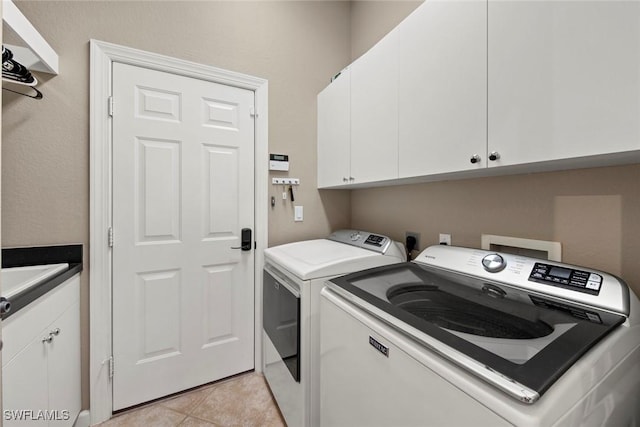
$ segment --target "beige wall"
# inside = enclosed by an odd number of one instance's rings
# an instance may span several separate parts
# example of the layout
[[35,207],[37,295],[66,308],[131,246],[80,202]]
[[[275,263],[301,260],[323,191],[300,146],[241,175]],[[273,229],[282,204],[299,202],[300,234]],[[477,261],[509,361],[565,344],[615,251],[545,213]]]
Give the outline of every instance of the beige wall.
[[640,180],[640,165],[624,166],[441,182],[352,191],[352,227],[375,230],[402,241],[407,230],[421,233],[421,247],[437,244],[439,233],[450,233],[454,245],[480,247],[480,234],[492,234],[562,242],[563,262],[596,268],[621,276],[640,295],[640,264],[637,260],[640,251],[640,193],[638,186]]
[[[12,246],[81,243],[85,244],[85,259],[88,263],[89,218],[89,40],[93,38],[266,78],[269,82],[269,136],[270,152],[289,154],[292,161],[289,176],[300,178],[302,183],[296,192],[296,203],[305,207],[305,222],[294,224],[292,204],[281,202],[281,189],[269,186],[269,192],[278,198],[277,206],[269,211],[270,244],[326,235],[332,229],[347,226],[349,221],[349,192],[326,192],[320,195],[316,189],[316,94],[328,84],[331,76],[350,62],[350,7],[348,2],[242,1],[231,2],[213,1],[177,2],[19,1],[18,6],[60,56],[60,74],[53,77],[39,74],[44,99],[38,102],[6,93],[3,101],[2,152],[2,246]],[[84,408],[88,406],[88,268],[86,264],[82,279],[82,339]]]
[[376,43],[397,25],[417,7],[424,1],[404,0],[376,1],[367,0],[351,1],[351,59],[354,60],[366,52]]

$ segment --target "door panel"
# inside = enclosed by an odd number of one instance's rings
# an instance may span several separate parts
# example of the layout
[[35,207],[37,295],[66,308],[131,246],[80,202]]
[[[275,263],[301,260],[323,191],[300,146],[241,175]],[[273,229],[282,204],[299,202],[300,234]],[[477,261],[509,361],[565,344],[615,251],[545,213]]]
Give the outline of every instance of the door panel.
[[154,140],[140,138],[137,142],[137,153],[138,163],[137,186],[138,196],[136,200],[138,204],[136,211],[138,228],[138,243],[180,240],[180,204],[181,196],[180,179],[181,175],[180,154],[180,141]]
[[239,186],[238,178],[240,165],[238,149],[213,145],[203,145],[204,174],[203,175],[204,180],[203,185],[205,189],[204,220],[206,227],[204,239],[213,239],[233,235],[239,230],[238,219],[238,206],[235,200],[238,194]]
[[640,69],[640,1],[488,1],[488,26],[488,152],[497,151],[501,158],[489,162],[489,166],[506,166],[575,158],[635,150],[640,148]]
[[254,251],[239,251],[241,228],[254,228],[254,122],[250,112],[254,104],[254,92],[177,75],[116,63],[113,70],[113,94],[115,107],[113,122],[113,291],[114,411],[252,369],[254,358]]
[[398,30],[393,30],[379,42],[351,65],[351,164],[350,175],[354,178],[351,183],[365,183],[398,178],[398,60],[399,34]]
[[139,303],[136,308],[137,320],[141,326],[138,330],[139,335],[137,340],[140,350],[137,361],[139,363],[144,363],[155,359],[174,356],[178,355],[181,350],[180,322],[182,313],[181,307],[177,306],[171,311],[166,310],[167,301],[180,301],[181,279],[179,270],[137,273],[137,292],[136,299]]
[[[440,1],[429,0],[420,6],[400,25],[399,93],[399,174],[401,178],[447,173],[486,167],[487,115],[487,1],[468,0]],[[476,153],[481,159],[472,164],[469,159]]]
[[[48,350],[49,410],[68,410],[70,416],[68,420],[51,420],[48,426],[72,426],[81,410],[81,374],[80,327],[80,304],[78,300],[57,319],[49,330],[57,328],[59,332],[49,344]],[[43,426],[42,421],[38,425]]]
[[349,184],[351,156],[351,74],[350,69],[346,67],[317,97],[317,146],[317,174],[318,188]]

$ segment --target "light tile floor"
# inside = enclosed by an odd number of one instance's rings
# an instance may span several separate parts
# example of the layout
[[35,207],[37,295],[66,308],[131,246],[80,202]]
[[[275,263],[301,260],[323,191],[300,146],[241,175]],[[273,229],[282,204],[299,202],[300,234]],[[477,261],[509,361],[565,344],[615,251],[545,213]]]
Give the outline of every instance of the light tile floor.
[[257,373],[251,372],[195,389],[182,394],[164,399],[118,414],[111,419],[99,425],[101,427],[212,427],[287,427],[279,411],[263,376]]

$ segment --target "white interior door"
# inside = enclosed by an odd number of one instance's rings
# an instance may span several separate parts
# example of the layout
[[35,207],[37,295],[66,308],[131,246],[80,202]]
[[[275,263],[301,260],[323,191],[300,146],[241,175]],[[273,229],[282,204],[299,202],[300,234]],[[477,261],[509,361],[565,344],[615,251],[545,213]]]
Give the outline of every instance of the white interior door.
[[118,63],[113,64],[113,231],[113,352],[114,356],[113,409],[117,410],[254,368],[254,251],[239,251],[241,228],[254,228],[254,144],[253,91]]

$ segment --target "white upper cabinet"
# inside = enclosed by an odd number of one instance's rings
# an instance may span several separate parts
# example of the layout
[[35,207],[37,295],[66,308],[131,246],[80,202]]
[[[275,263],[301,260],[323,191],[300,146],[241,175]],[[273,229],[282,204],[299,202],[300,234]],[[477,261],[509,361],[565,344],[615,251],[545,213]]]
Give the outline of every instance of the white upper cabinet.
[[399,40],[397,27],[351,65],[351,183],[355,184],[379,181],[398,178],[398,62]]
[[350,134],[351,130],[350,111],[350,71],[347,67],[333,82],[320,93],[317,98],[317,143],[318,167],[317,174],[317,188],[325,188],[348,184],[350,176]]
[[448,0],[428,0],[399,25],[399,174],[400,178],[420,176],[482,168],[486,167],[487,125],[487,0],[452,1]]
[[[427,0],[369,51],[351,65],[350,90],[342,86],[341,107],[323,113],[319,96],[319,187],[340,186],[357,187],[497,174],[541,171],[640,162],[640,1],[470,0]],[[336,146],[348,146],[351,152],[342,155]],[[350,119],[346,104],[350,92]]]
[[[488,151],[498,153],[500,158],[489,162],[489,166],[513,165],[625,152],[640,149],[640,2],[636,1],[489,1],[488,58]],[[566,164],[571,167],[571,159]]]

